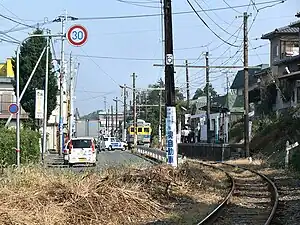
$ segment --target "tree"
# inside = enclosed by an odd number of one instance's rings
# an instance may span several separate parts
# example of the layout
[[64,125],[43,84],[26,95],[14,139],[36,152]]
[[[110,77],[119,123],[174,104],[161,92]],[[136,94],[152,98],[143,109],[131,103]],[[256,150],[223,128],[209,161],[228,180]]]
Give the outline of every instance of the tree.
[[[27,81],[39,57],[47,43],[46,37],[34,37],[29,39],[20,47],[20,53],[20,94],[24,88]],[[21,101],[21,105],[26,112],[29,113],[29,117],[34,120],[35,114],[35,89],[44,89],[45,82],[46,60],[46,52],[45,52],[28,87],[25,92],[23,97]],[[52,112],[56,108],[57,102],[57,98],[58,90],[57,79],[55,75],[52,71],[52,55],[49,51],[49,68],[48,91],[48,101],[47,118],[48,120]],[[15,81],[16,79],[17,70],[16,65],[16,58],[13,58],[13,68],[15,75]],[[33,34],[43,34],[43,30],[38,29],[33,32]],[[14,87],[16,91],[16,84],[14,81]]]
[[[196,91],[192,99],[194,100],[197,99],[202,96],[206,96],[206,88],[207,90],[206,85],[203,89],[199,88]],[[210,84],[209,87],[210,92],[212,97],[214,97],[218,96],[217,92],[215,90],[212,86],[212,84]]]
[[[158,135],[159,119],[159,107],[147,107],[147,109],[143,107],[139,116],[138,117],[139,119],[143,119],[146,121],[151,123],[153,137]],[[159,98],[160,90],[149,90],[151,91],[143,92],[137,95],[137,100],[141,99],[141,104],[154,105],[158,105],[159,103]],[[186,107],[184,101],[183,103],[184,97],[184,95],[178,90],[177,89],[175,93],[176,95],[176,102],[177,114],[180,107],[180,106],[184,106]],[[156,84],[149,85],[149,88],[163,88],[166,86],[165,85],[161,78],[160,80],[155,83]],[[162,107],[161,115],[162,117],[162,125],[163,131],[165,128],[165,107]],[[161,91],[162,95],[161,100],[161,105],[164,106],[165,104],[165,90]]]

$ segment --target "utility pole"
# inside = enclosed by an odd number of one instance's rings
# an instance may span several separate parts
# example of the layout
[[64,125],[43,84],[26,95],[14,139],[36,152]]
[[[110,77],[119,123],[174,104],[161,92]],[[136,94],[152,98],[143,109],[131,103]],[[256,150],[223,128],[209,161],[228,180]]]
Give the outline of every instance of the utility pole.
[[42,154],[42,162],[44,162],[44,155],[46,151],[47,147],[46,148],[47,142],[47,118],[48,118],[47,114],[48,92],[48,84],[49,66],[49,37],[47,37],[47,41],[46,58],[46,68],[45,79],[44,96],[44,110],[43,133],[43,137]]
[[118,123],[118,100],[119,102],[118,97],[115,97],[117,98],[112,100],[115,101],[116,105],[115,118],[116,132],[116,137],[118,134],[118,126],[119,128]]
[[244,26],[244,145],[246,156],[247,157],[249,157],[250,153],[249,146],[249,97],[248,86],[249,82],[248,59],[248,20],[249,14],[248,16],[247,12],[244,12],[243,20]]
[[188,60],[185,61],[186,67],[186,80],[187,96],[187,109],[191,108],[190,107],[190,95],[189,80],[189,71],[188,64]]
[[70,106],[69,115],[69,139],[71,139],[73,135],[73,71],[73,64],[72,53],[70,53],[70,74],[69,91],[69,102]]
[[110,113],[110,109],[108,107],[107,114],[107,135],[110,136],[110,128],[109,130],[110,126],[110,115],[109,117]]
[[112,127],[111,131],[111,135],[113,138],[114,134],[114,122],[113,115],[114,117],[113,112],[113,105],[111,105],[111,129]]
[[206,94],[207,108],[206,112],[207,130],[207,142],[209,143],[211,142],[210,121],[210,110],[211,106],[210,91],[209,71],[209,61],[208,57],[209,53],[207,51],[205,55],[206,63]]
[[167,158],[167,162],[177,168],[178,161],[177,155],[177,148],[176,125],[176,108],[175,95],[174,72],[174,65],[173,46],[173,42],[172,19],[172,9],[171,4],[172,6],[171,0],[164,0],[164,27],[165,33],[164,31],[165,37],[165,79],[166,101],[166,136]]
[[229,108],[229,78],[227,72],[226,74],[226,93],[227,97],[226,100],[226,107]]
[[123,130],[123,140],[125,143],[126,139],[126,134],[127,134],[126,130],[126,126],[127,112],[127,88],[125,83],[124,85],[124,89],[123,87],[124,94],[123,92],[124,96],[123,95],[124,99],[124,113],[123,117],[124,115]]
[[137,145],[137,118],[136,101],[136,74],[134,73],[132,74],[133,80],[132,79],[133,85],[133,116],[134,132],[134,147],[138,146]]
[[[162,99],[162,90],[159,90],[159,125],[158,129],[159,135],[159,144],[161,150],[163,146],[162,145],[162,105],[161,107]],[[160,79],[160,86],[162,89],[162,79]]]
[[63,36],[61,38],[61,52],[60,71],[60,84],[59,89],[60,93],[59,118],[60,116],[59,125],[59,140],[60,138],[59,145],[59,154],[61,155],[63,150],[64,144],[64,128],[63,109],[63,99],[64,93],[63,86],[65,69],[64,56],[64,44],[65,36],[64,38],[65,32],[65,23],[67,20],[67,12],[64,13],[66,14],[62,17],[60,17],[61,21],[61,31]]
[[106,97],[104,97],[104,101],[105,113],[105,135],[107,135],[108,131],[108,126],[107,111],[107,102]]

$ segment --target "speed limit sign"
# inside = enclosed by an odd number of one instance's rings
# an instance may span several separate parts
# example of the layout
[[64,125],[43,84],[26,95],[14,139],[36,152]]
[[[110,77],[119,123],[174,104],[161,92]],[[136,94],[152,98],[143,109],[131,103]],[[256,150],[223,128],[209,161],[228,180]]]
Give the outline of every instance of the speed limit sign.
[[166,57],[166,65],[173,65],[174,62],[172,61],[174,61],[173,56],[173,54],[167,54]]
[[72,25],[74,26],[70,27],[68,31],[66,36],[68,41],[71,45],[79,47],[80,46],[84,45],[86,42],[88,37],[88,33],[86,28],[84,26],[80,25]]

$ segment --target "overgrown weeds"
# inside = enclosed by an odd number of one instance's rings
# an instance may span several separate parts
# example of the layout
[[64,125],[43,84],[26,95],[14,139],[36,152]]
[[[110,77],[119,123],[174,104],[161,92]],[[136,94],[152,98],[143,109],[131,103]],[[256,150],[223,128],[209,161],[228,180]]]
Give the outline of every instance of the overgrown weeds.
[[93,224],[140,224],[160,218],[165,219],[172,213],[181,210],[173,206],[187,201],[189,199],[191,203],[198,201],[193,196],[200,193],[204,190],[213,186],[217,182],[212,174],[206,175],[201,168],[186,164],[178,169],[174,169],[168,166],[158,166],[146,169],[128,168],[111,168],[101,173],[88,173],[81,175],[70,172],[65,172],[61,170],[48,170],[34,166],[27,166],[18,170],[12,169],[6,169],[0,178],[0,224],[43,225],[74,224],[82,225]]

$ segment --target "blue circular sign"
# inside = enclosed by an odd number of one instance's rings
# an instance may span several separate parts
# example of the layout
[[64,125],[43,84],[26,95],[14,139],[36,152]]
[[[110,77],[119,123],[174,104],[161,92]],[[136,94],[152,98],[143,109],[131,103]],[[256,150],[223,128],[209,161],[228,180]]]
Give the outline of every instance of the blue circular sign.
[[18,112],[19,108],[17,104],[13,103],[11,104],[10,104],[9,108],[9,112],[13,114],[19,113]]

